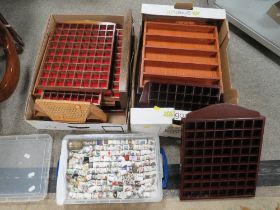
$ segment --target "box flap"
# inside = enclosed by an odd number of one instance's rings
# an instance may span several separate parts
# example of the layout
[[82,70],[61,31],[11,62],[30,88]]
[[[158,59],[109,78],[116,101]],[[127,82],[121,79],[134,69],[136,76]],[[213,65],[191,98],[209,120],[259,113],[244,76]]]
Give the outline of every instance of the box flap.
[[227,49],[228,43],[228,39],[226,36],[226,39],[225,39],[220,47],[221,64],[223,69],[222,77],[223,77],[224,98],[224,102],[229,103],[238,104],[238,94],[237,90],[233,89],[231,85],[231,80],[229,66],[228,56]]
[[175,10],[174,5],[167,5],[147,4],[142,4],[142,8],[141,12],[142,14],[157,15],[173,16],[186,17],[198,18],[217,19],[226,19],[226,12],[224,9],[204,8],[199,7],[195,7],[194,6],[192,10],[182,9],[176,9]]
[[193,3],[188,2],[186,3],[175,3],[174,8],[177,9],[181,9],[192,10],[193,8]]
[[274,19],[279,25],[280,23],[280,1],[277,2],[271,6],[267,13],[270,17]]

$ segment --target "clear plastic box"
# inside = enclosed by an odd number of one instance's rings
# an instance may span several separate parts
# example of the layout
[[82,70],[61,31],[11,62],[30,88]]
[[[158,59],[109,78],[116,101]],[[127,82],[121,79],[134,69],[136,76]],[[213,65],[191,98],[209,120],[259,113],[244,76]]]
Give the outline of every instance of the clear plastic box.
[[[56,196],[56,201],[58,205],[69,204],[87,204],[110,203],[129,203],[152,202],[157,202],[161,201],[163,195],[162,188],[162,180],[163,174],[162,163],[162,159],[160,153],[159,140],[158,136],[151,135],[147,134],[96,134],[90,135],[69,135],[65,136],[62,142],[61,152],[57,183]],[[67,184],[66,175],[68,155],[68,149],[67,145],[69,140],[78,140],[82,141],[89,140],[93,141],[94,140],[102,140],[111,139],[115,140],[120,139],[127,139],[129,138],[151,138],[155,139],[156,166],[158,171],[156,178],[157,182],[157,188],[155,192],[154,191],[150,198],[128,199],[79,199],[81,200],[75,199],[71,199],[67,197],[68,192],[67,191]]]
[[44,134],[38,135],[27,135],[5,136],[0,137],[0,202],[26,202],[43,200],[47,196],[49,174],[52,145],[52,140],[51,136]]

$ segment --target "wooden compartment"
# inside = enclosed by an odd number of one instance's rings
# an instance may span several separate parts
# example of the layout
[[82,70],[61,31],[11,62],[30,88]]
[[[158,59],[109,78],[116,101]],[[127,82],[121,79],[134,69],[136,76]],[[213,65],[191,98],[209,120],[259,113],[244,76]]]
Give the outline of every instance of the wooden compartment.
[[199,109],[208,106],[208,105],[220,103],[221,99],[219,89],[218,87],[197,86],[193,86],[190,84],[177,84],[158,82],[147,82],[144,87],[139,103],[143,106],[148,107],[152,107],[156,106],[161,107],[173,107],[177,110],[186,110],[191,111]]
[[[58,23],[48,43],[47,49],[36,82],[33,92],[33,95],[37,98],[55,100],[63,100],[89,102],[102,107],[110,107],[110,110],[121,110],[120,101],[120,93],[119,88],[121,68],[123,30],[120,26],[113,23],[79,24]],[[106,46],[111,47],[107,49]]]
[[209,24],[210,20],[202,19],[194,19],[192,18],[186,19],[183,17],[177,17],[179,16],[173,17],[171,16],[165,17],[164,16],[160,18],[159,17],[153,18],[151,18],[153,22],[157,22],[172,23],[182,24],[189,25],[205,25]]
[[53,34],[51,34],[43,61],[35,85],[37,89],[59,91],[77,91],[98,92],[109,88],[110,77],[115,37],[116,24],[103,22],[88,23],[57,23]]
[[159,80],[161,79],[168,83],[170,80],[181,82],[193,82],[197,85],[218,85],[222,92],[221,71],[217,27],[214,25],[206,25],[206,23],[197,23],[194,21],[185,23],[180,21],[174,22],[165,20],[165,22],[153,21],[144,21],[144,28],[142,56],[140,82],[140,87],[143,88],[145,83],[149,81]]
[[224,104],[217,104],[189,113],[183,121],[181,150],[180,154],[181,158],[180,195],[180,200],[202,199],[251,197],[255,195],[261,152],[265,122],[265,117],[261,116],[259,112],[240,107],[236,105]]
[[101,103],[101,97],[102,97],[101,93],[90,93],[84,92],[86,93],[76,92],[58,91],[44,91],[44,93],[42,95],[42,99],[59,100],[74,101],[89,102],[95,105],[98,105],[98,107]]

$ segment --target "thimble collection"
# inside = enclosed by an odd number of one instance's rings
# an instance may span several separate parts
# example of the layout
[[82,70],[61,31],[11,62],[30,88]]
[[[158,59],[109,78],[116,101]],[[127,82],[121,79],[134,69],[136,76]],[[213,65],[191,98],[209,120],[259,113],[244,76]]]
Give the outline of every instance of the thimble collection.
[[72,199],[135,199],[152,197],[157,188],[157,175],[156,150],[155,139],[149,138],[132,138],[130,139],[108,139],[79,141],[73,140],[68,142],[68,165],[67,170],[68,192],[68,197]]

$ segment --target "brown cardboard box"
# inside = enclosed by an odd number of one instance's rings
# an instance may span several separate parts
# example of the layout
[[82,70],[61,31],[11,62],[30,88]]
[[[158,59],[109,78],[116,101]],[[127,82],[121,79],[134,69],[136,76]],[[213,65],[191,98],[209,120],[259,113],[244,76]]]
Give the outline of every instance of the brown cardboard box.
[[[134,82],[132,87],[133,87],[132,101],[133,107],[135,107],[139,98],[137,96],[139,76],[140,75],[141,55],[143,35],[143,26],[144,20],[151,20],[155,18],[177,18],[181,20],[193,18],[194,19],[207,19],[207,16],[217,22],[218,26],[218,32],[220,52],[221,67],[222,73],[223,89],[224,87],[223,99],[225,103],[238,104],[238,94],[236,90],[232,88],[231,83],[230,72],[229,68],[227,48],[229,40],[229,30],[228,23],[225,17],[225,11],[224,11],[224,18],[217,17],[216,19],[215,14],[218,10],[213,9],[205,8],[194,8],[190,10],[182,9],[175,9],[174,7],[167,5],[148,5],[144,5],[145,9],[144,10],[142,4],[142,18],[139,36],[139,41],[135,53],[135,57],[133,69],[133,78]],[[165,126],[164,130],[159,128],[160,132],[159,135],[162,136],[181,137],[181,126],[173,124],[166,128]],[[131,124],[132,131],[138,131],[144,132],[151,128],[143,124],[143,129],[138,130],[141,126]],[[153,122],[147,120],[147,124],[153,124]],[[201,16],[197,18],[198,11]],[[144,111],[145,109],[143,107],[143,115],[145,115]],[[184,8],[181,4],[179,8]],[[188,4],[186,8],[190,8]],[[219,10],[222,14],[223,11]],[[150,129],[154,131],[156,129]],[[137,128],[136,130],[133,128]]]
[[[132,59],[133,42],[134,42],[133,36],[132,15],[131,10],[129,10],[126,15],[122,16],[96,15],[62,15],[50,14],[43,36],[41,44],[35,64],[33,76],[27,99],[25,112],[24,115],[26,121],[33,126],[38,129],[72,130],[90,130],[102,132],[107,131],[119,131],[123,132],[128,130],[128,121],[130,102],[130,96],[129,92],[131,84],[130,75]],[[32,95],[32,93],[34,86],[49,38],[54,29],[56,22],[73,21],[87,20],[91,20],[105,22],[113,22],[119,24],[123,26],[123,40],[121,64],[120,83],[119,88],[121,101],[123,102],[122,106],[126,106],[127,110],[123,113],[112,113],[108,114],[108,123],[92,123],[76,124],[68,123],[56,122],[49,120],[40,120],[34,119],[34,107],[35,99]]]

